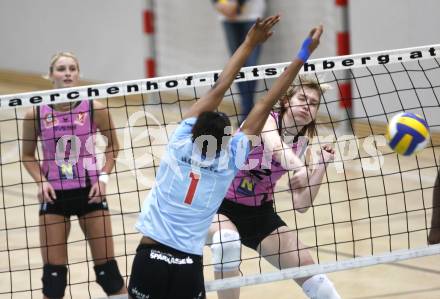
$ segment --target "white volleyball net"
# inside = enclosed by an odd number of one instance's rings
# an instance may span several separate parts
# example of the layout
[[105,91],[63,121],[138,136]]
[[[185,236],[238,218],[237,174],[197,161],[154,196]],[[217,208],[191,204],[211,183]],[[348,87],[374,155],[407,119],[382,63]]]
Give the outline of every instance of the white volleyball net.
[[[304,214],[295,211],[286,176],[280,180],[274,192],[274,205],[277,212],[313,255],[316,265],[279,270],[269,265],[258,253],[243,247],[240,264],[241,276],[212,281],[212,265],[208,246],[204,258],[207,291],[309,276],[313,274],[339,271],[408,259],[440,253],[440,246],[427,246],[427,236],[430,226],[433,186],[439,168],[440,92],[440,45],[423,47],[312,60],[305,65],[302,72],[317,77],[320,83],[332,85],[333,89],[322,96],[319,110],[317,136],[309,143],[313,150],[326,143],[334,144],[337,158],[328,167],[317,197],[312,207]],[[0,217],[0,297],[28,298],[41,295],[42,263],[40,253],[38,213],[39,205],[36,196],[36,184],[27,173],[20,160],[24,111],[32,107],[84,99],[100,101],[111,112],[121,149],[109,184],[107,199],[110,207],[116,258],[123,276],[128,280],[132,261],[140,236],[133,227],[143,201],[155,180],[155,174],[169,137],[182,117],[183,112],[213,85],[220,72],[215,71],[157,78],[1,96],[0,123],[1,188]],[[68,243],[69,284],[65,294],[72,298],[101,297],[105,294],[96,283],[90,248],[79,226],[77,216],[70,219],[72,227]],[[403,111],[417,113],[425,118],[431,131],[431,140],[423,151],[411,157],[398,156],[388,148],[383,137],[387,121],[395,114]],[[281,63],[247,68],[241,71],[236,81],[258,80],[255,98],[263,96],[288,63]],[[238,123],[240,94],[234,85],[227,93],[219,109],[227,114],[235,125]],[[347,71],[352,92],[352,108],[350,112],[341,108],[340,85],[347,83]],[[104,140],[97,139],[96,149],[101,154],[105,146]],[[42,159],[41,148],[37,148],[36,157]]]

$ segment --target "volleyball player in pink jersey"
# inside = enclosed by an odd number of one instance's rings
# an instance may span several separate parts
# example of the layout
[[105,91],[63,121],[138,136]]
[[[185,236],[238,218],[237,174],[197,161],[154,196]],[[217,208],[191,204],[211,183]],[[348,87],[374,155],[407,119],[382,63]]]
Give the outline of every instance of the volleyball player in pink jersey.
[[[70,216],[74,215],[78,217],[81,228],[90,246],[97,280],[107,295],[122,294],[127,293],[125,285],[115,260],[110,215],[105,197],[108,174],[112,171],[119,148],[118,142],[108,109],[100,102],[85,100],[41,106],[27,111],[24,119],[23,126],[22,160],[25,167],[38,185],[38,199],[40,203],[39,224],[42,259],[44,264],[42,277],[44,298],[63,298],[67,284],[67,242],[71,226]],[[60,52],[52,58],[49,70],[49,78],[55,88],[75,87],[79,81],[79,64],[77,59],[72,53]],[[95,148],[95,135],[97,131],[108,139],[105,151],[105,162],[102,169],[98,169]],[[35,158],[38,137],[40,139],[43,153],[42,164],[39,152]]]
[[[296,171],[289,181],[295,210],[303,213],[310,207],[318,192],[326,167],[334,158],[334,149],[329,145],[322,146],[319,163],[312,168],[303,163],[302,159],[307,148],[308,139],[316,135],[315,120],[321,96],[329,87],[318,83],[315,77],[307,76],[299,76],[299,81],[289,88],[285,96],[280,99],[278,111],[273,111],[266,120],[261,136],[261,145],[254,148],[248,156],[248,170],[240,170],[231,185],[210,229],[211,245],[215,275],[217,279],[236,276],[239,274],[241,243],[246,246],[255,250],[271,264],[280,269],[295,267],[314,263],[311,255],[298,238],[296,232],[288,227],[275,211],[273,197],[275,186],[281,177],[289,171]],[[340,298],[333,285],[325,275],[317,275],[296,280],[308,297],[320,299],[326,298],[333,299]],[[239,298],[240,289],[230,289],[217,292],[220,299],[229,298]],[[292,82],[285,82],[286,86]]]

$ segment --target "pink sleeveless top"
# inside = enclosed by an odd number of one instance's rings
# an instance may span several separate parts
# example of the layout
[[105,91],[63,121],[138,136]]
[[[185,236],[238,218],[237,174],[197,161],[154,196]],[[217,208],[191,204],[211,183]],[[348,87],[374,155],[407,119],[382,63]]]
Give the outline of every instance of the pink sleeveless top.
[[[226,199],[247,206],[261,206],[264,202],[273,201],[273,191],[277,182],[287,171],[273,157],[264,152],[264,144],[261,145],[254,148],[250,153],[245,165],[257,165],[249,170],[240,170],[235,177],[226,194]],[[299,138],[297,142],[292,144],[292,150],[300,157],[302,156],[307,146],[307,142],[306,138]],[[278,120],[278,113],[272,112],[271,116]]]
[[50,105],[46,105],[39,107],[39,136],[42,143],[43,155],[42,169],[44,174],[55,190],[65,190],[83,188],[94,184],[97,180],[99,174],[96,163],[94,132],[96,134],[96,127],[93,121],[92,106],[92,101],[83,100],[70,111],[55,111]]

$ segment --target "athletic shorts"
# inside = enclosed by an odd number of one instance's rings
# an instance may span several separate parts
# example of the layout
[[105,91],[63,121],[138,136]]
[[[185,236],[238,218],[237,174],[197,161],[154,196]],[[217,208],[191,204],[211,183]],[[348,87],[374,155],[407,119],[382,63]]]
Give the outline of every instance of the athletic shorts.
[[236,227],[240,236],[242,244],[256,251],[259,244],[276,229],[282,226],[286,226],[286,224],[278,215],[275,211],[273,205],[273,201],[264,202],[261,206],[247,206],[225,199],[222,203],[217,213],[228,217]]
[[204,282],[202,256],[187,254],[164,245],[160,244],[140,244],[137,249],[135,257],[133,261],[131,276],[129,283],[128,290],[130,296],[135,299],[139,298],[158,299],[202,299],[206,298]]
[[49,203],[44,203],[40,204],[40,208],[39,215],[51,214],[55,214],[64,216],[68,218],[73,215],[80,217],[85,215],[91,212],[99,210],[108,210],[108,205],[105,199],[99,203],[93,203],[89,204],[88,202],[90,199],[88,196],[91,187],[85,187],[87,188],[82,188],[67,190],[55,190],[56,196],[57,198],[55,199],[53,204]]

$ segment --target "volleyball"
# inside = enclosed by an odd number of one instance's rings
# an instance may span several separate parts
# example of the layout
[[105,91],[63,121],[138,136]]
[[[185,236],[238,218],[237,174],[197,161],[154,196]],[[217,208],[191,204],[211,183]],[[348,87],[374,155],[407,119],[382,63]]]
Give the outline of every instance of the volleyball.
[[430,135],[429,128],[425,120],[420,115],[406,112],[402,112],[392,117],[392,118],[388,125],[386,134],[385,136],[390,147],[393,150],[399,154],[406,156],[412,155],[421,150],[427,145]]

